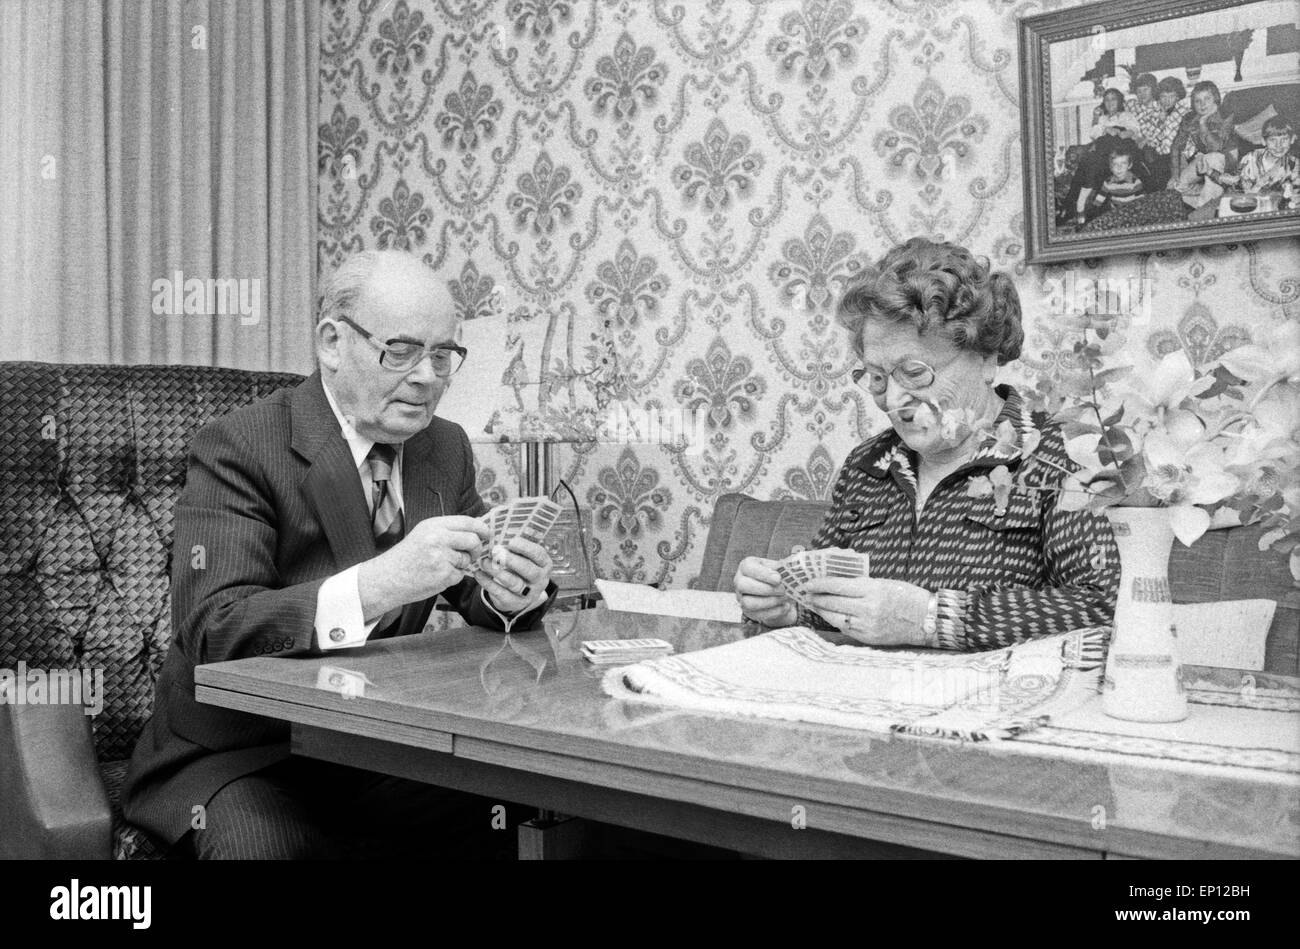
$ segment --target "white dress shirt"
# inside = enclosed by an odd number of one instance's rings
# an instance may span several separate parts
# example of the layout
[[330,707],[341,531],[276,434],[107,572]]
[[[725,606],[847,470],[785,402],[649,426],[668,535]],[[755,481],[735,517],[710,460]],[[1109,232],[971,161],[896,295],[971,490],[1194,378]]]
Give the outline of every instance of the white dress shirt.
[[[365,643],[379,621],[379,617],[368,623],[364,619],[358,582],[359,565],[354,565],[325,580],[319,589],[314,624],[317,642],[322,651],[359,646]],[[322,386],[351,452],[368,506],[373,517],[373,484],[367,457],[375,441],[359,434],[342,413],[328,386],[322,381]],[[396,461],[392,467],[388,488],[399,506],[404,511],[401,474],[404,446],[398,445]],[[328,634],[335,629],[342,629],[345,635],[341,641],[333,642]]]

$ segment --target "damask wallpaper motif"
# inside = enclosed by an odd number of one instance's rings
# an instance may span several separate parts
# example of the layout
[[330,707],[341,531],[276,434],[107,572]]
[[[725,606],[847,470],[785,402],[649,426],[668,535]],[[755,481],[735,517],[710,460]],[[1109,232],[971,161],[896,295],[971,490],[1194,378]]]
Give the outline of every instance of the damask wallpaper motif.
[[[1135,288],[1119,326],[1124,352],[1139,366],[1179,347],[1202,365],[1280,320],[1300,318],[1296,242],[1206,248],[1030,269],[1023,262],[1015,17],[1068,5],[1027,0],[719,0],[671,4],[658,0],[326,0],[322,19],[319,250],[322,268],[361,248],[404,246],[445,274],[463,319],[498,319],[511,362],[500,380],[458,378],[457,385],[500,385],[500,403],[530,410],[568,404],[684,408],[701,420],[703,446],[607,445],[565,455],[566,475],[594,516],[599,572],[618,579],[685,585],[697,575],[710,513],[719,494],[738,490],[762,497],[827,498],[841,459],[884,421],[848,377],[854,357],[831,312],[839,287],[866,262],[915,233],[963,243],[1014,274],[1025,305],[1028,337],[1022,361],[1005,372],[1040,404],[1053,405],[1053,382],[1073,367],[1072,340],[1052,315],[1053,303],[1100,278]],[[480,445],[480,485],[489,502],[514,492],[513,451]]]

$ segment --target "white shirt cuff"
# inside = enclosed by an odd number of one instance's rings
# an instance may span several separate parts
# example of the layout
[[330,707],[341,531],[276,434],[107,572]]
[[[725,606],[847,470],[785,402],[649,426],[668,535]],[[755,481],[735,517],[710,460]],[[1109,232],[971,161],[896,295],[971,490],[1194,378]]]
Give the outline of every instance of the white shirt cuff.
[[377,624],[378,619],[367,624],[363,616],[359,587],[359,564],[326,579],[319,587],[314,625],[318,647],[324,651],[358,646],[364,644]]

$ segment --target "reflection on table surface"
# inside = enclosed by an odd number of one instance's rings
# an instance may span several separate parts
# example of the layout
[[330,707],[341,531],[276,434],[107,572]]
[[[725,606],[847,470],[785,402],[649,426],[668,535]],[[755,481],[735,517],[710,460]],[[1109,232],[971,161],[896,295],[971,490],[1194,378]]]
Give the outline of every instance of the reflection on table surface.
[[995,743],[964,744],[876,734],[828,726],[703,714],[608,698],[599,687],[605,671],[581,658],[580,644],[587,639],[655,637],[670,641],[678,654],[724,644],[761,632],[756,626],[612,612],[601,608],[548,615],[542,629],[507,635],[463,626],[380,642],[318,658],[292,659],[261,657],[203,667],[200,683],[219,673],[223,687],[530,748],[784,793],[827,802],[889,811],[901,795],[934,797],[937,813],[957,802],[1049,817],[1059,823],[1077,821],[1080,841],[1109,827],[1300,855],[1300,781],[1286,775],[1257,780],[1147,767],[1140,763],[1109,764],[1062,760],[1050,754],[999,754]]

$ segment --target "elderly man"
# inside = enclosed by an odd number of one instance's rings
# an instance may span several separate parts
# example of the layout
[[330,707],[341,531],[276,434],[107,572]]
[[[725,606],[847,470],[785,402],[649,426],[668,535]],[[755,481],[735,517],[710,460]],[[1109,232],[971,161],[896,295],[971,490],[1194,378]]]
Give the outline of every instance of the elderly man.
[[344,653],[377,638],[421,633],[439,593],[471,624],[497,629],[535,625],[554,597],[549,558],[542,547],[517,538],[485,573],[470,556],[490,535],[477,519],[486,508],[476,491],[471,449],[463,428],[433,412],[467,352],[456,343],[458,323],[446,288],[421,261],[403,252],[363,252],[346,260],[326,282],[314,337],[320,370],[303,383],[209,423],[195,437],[176,514],[172,576],[173,642],[157,684],[154,716],[138,741],[124,788],[124,815],[163,841],[203,858],[347,856],[346,840],[373,841],[391,831],[403,837],[462,808],[466,799],[442,790],[290,756],[287,724],[195,702],[194,665],[258,655],[284,657]]

